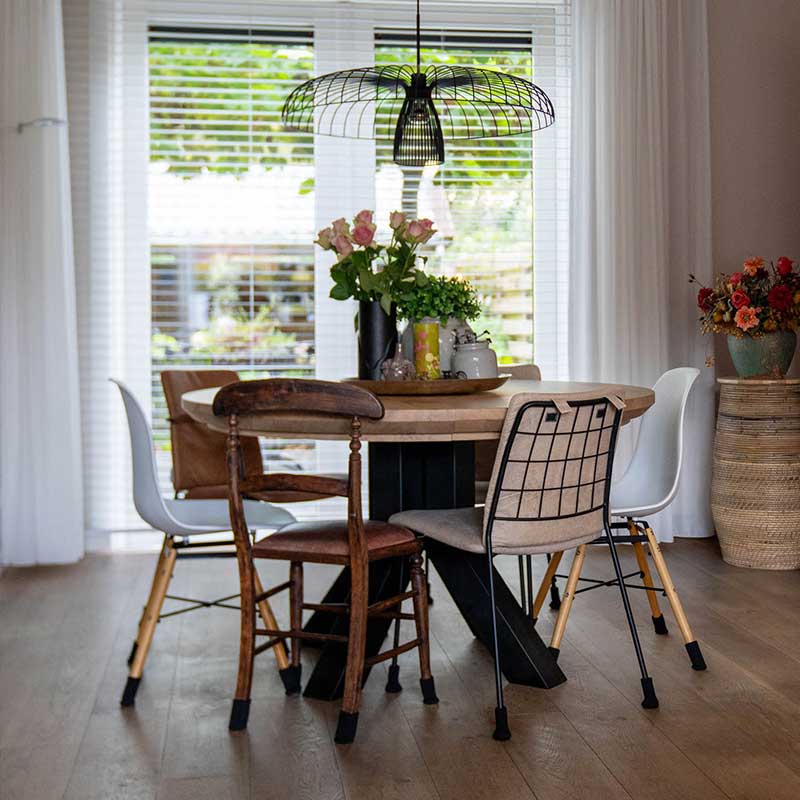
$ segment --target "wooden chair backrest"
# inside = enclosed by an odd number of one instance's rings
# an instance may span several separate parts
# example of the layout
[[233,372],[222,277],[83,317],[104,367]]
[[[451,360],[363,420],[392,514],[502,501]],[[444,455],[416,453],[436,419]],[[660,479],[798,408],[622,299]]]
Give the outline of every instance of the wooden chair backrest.
[[[227,497],[227,481],[226,458],[227,436],[223,433],[216,432],[191,418],[181,407],[181,398],[184,393],[195,390],[219,387],[240,381],[236,371],[215,369],[201,370],[162,370],[161,381],[168,409],[172,454],[172,481],[176,494],[181,493],[188,499],[219,499]],[[262,461],[258,439],[246,436],[241,442],[243,457],[250,473],[263,470]]]
[[[361,418],[380,419],[384,413],[383,405],[377,397],[368,391],[348,384],[313,380],[276,378],[266,380],[244,381],[223,387],[215,396],[213,408],[215,416],[228,416],[227,472],[231,515],[237,547],[244,551],[251,546],[242,502],[247,496],[277,491],[294,491],[348,497],[348,530],[351,564],[363,567],[368,561],[361,506]],[[241,440],[239,434],[239,417],[253,414],[287,413],[299,415],[324,415],[351,418],[349,469],[347,479],[298,473],[249,474],[241,454]]]

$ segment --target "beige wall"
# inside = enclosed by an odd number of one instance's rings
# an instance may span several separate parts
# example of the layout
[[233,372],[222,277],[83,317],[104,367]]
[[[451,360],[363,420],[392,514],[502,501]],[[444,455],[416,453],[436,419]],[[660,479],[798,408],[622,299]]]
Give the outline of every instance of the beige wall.
[[[731,271],[749,255],[761,255],[770,260],[784,254],[800,261],[800,0],[708,0],[713,248],[715,271]],[[717,337],[717,374],[733,374],[723,337]],[[798,373],[800,357],[796,357],[793,372]]]

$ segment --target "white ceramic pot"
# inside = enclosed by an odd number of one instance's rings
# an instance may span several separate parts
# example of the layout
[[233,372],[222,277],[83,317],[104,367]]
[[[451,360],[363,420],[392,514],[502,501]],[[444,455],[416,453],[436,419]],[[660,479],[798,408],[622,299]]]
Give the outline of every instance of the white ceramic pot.
[[[454,350],[455,334],[473,330],[466,321],[452,317],[450,317],[445,326],[440,323],[439,350],[440,367],[443,373],[452,371],[452,359]],[[406,357],[413,359],[413,322],[408,322],[402,334],[401,340]]]
[[452,371],[456,377],[465,377],[469,379],[475,379],[494,378],[498,376],[498,370],[496,354],[489,346],[489,341],[478,341],[456,345],[452,360]]

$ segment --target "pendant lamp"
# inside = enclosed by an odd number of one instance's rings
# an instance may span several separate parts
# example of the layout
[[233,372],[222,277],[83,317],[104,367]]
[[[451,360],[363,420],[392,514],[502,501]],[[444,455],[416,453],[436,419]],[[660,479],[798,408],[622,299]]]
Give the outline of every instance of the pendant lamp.
[[416,65],[375,66],[337,71],[306,81],[291,92],[282,108],[282,121],[286,129],[348,138],[371,139],[393,136],[393,161],[399,165],[421,167],[445,162],[445,140],[480,139],[522,134],[542,129],[552,124],[555,120],[553,105],[545,92],[530,81],[508,74],[477,67],[438,65],[422,68],[419,0],[416,4]]

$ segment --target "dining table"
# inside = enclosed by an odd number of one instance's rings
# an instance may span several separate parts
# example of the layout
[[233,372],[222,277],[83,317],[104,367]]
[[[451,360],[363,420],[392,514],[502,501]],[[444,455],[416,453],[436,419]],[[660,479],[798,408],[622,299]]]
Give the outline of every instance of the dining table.
[[[519,392],[534,395],[536,399],[577,399],[599,395],[614,395],[624,400],[623,425],[645,413],[655,400],[652,388],[620,384],[511,379],[495,390],[470,394],[432,395],[381,395],[385,413],[381,420],[362,420],[362,439],[368,443],[368,510],[370,519],[383,521],[402,510],[455,508],[475,505],[475,441],[499,439],[510,399]],[[498,615],[498,639],[503,673],[510,682],[550,689],[567,679],[536,630],[534,623],[496,569],[492,566]],[[426,539],[426,553],[474,636],[491,650],[492,636],[487,557]],[[240,435],[329,440],[348,440],[350,428],[349,420],[328,415],[295,414],[288,412],[246,415],[239,418]],[[304,692],[306,696],[330,700],[341,696],[346,660],[346,648],[337,642],[324,645]],[[409,578],[401,560],[386,559],[370,565],[370,604],[404,590]],[[212,407],[217,388],[189,391],[181,397],[182,408],[195,420],[219,432],[227,432],[227,418],[214,416]],[[316,632],[346,632],[346,621],[341,616],[314,612],[304,628]],[[390,619],[375,619],[369,622],[366,647],[368,656],[378,653],[388,632]],[[346,603],[351,585],[347,567],[336,578],[325,596],[324,603]]]

